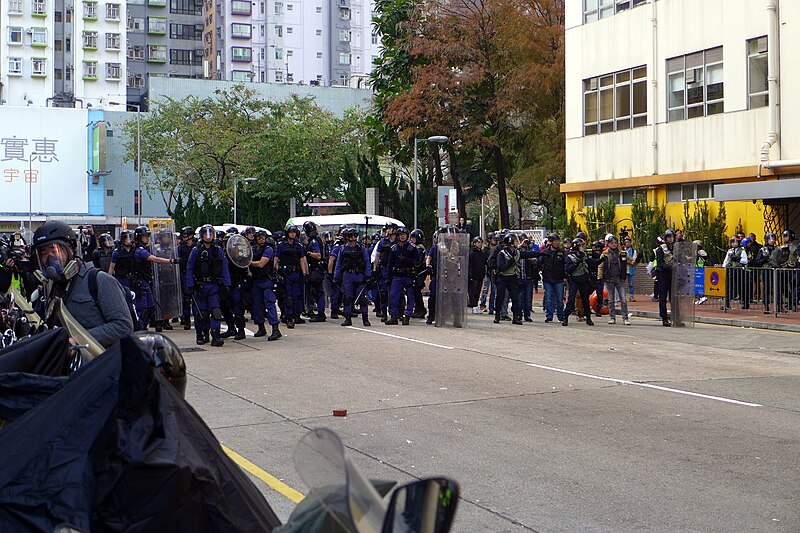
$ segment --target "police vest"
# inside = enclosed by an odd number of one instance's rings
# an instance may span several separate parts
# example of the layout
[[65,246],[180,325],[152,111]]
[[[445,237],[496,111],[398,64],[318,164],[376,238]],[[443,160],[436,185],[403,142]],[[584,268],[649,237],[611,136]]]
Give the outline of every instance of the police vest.
[[280,263],[281,267],[295,270],[299,269],[300,261],[305,254],[302,245],[297,242],[293,243],[284,242],[282,252],[281,250]]
[[114,276],[120,279],[128,279],[132,271],[132,267],[134,256],[134,249],[132,248],[129,250],[121,246],[117,251],[117,259],[116,257]]
[[728,264],[728,268],[738,268],[742,266],[741,259],[741,253],[742,251],[740,247],[738,247],[729,249],[730,258]]
[[196,245],[193,243],[192,245],[188,245],[184,243],[180,243],[178,247],[178,251],[180,271],[184,275],[187,271],[188,259],[190,255],[192,250]]
[[[660,245],[661,250],[662,249],[664,257],[664,264],[668,265],[672,265],[674,261],[674,257],[673,252],[666,243]],[[664,266],[662,265],[655,265],[658,266]]]
[[388,238],[384,238],[379,244],[378,252],[380,264],[382,268],[387,268],[388,266],[389,255],[391,251],[393,244]]
[[355,246],[344,246],[342,250],[342,263],[341,267],[343,271],[357,273],[364,273],[366,269],[366,265],[364,257],[364,249],[360,244]]
[[218,282],[222,280],[224,267],[223,262],[224,258],[220,248],[213,244],[209,249],[204,246],[200,246],[197,251],[194,272],[195,281],[207,282],[209,281]]
[[393,265],[393,272],[404,276],[409,276],[413,275],[416,261],[417,261],[417,251],[416,247],[407,242],[403,244],[397,243],[393,246],[391,251],[395,256],[395,261]]
[[102,249],[95,252],[94,262],[96,267],[100,269],[104,272],[108,272],[112,257],[114,251],[110,251]]
[[[306,246],[306,258],[308,262],[309,270],[313,270],[320,269],[324,265],[327,263],[323,263],[322,258],[325,257],[324,252],[324,246],[321,240],[317,237],[311,237]],[[321,259],[318,260],[313,258],[307,254],[311,253],[313,242],[317,242],[320,251]]]
[[[150,261],[145,260],[141,261],[136,260],[134,256],[131,273],[136,276],[139,280],[151,281],[152,277],[152,267]],[[145,249],[144,247],[140,246],[139,248]]]
[[[250,268],[254,279],[260,280],[269,278],[274,269],[274,256],[262,267],[251,266]],[[263,247],[257,246],[253,252],[253,261],[259,261],[262,259],[267,247],[266,245]]]
[[[519,251],[510,252],[507,250],[501,250],[498,255],[502,255],[506,264],[506,269],[497,273],[501,276],[507,277],[518,276],[519,272],[519,259],[520,255]],[[499,267],[499,260],[498,262],[498,269]]]
[[577,265],[574,269],[570,274],[573,277],[581,277],[589,273],[589,270],[586,259],[586,254],[572,253],[568,255],[568,260],[572,263]]

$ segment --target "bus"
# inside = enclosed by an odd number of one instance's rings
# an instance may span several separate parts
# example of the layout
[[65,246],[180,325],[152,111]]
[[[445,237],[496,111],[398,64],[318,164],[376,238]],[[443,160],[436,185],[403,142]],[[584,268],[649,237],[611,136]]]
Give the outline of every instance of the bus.
[[326,231],[332,231],[334,235],[338,234],[340,226],[354,227],[358,230],[360,235],[366,234],[370,235],[375,232],[380,230],[386,223],[394,223],[400,226],[404,225],[400,220],[388,217],[376,215],[356,214],[342,214],[340,215],[308,216],[293,217],[287,221],[286,226],[291,225],[295,225],[302,230],[302,224],[308,221],[314,222],[317,226],[320,234]]

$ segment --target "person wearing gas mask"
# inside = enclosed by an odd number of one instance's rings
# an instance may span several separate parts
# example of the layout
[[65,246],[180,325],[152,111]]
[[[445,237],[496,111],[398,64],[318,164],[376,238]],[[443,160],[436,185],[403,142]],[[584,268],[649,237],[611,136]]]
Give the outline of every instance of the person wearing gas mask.
[[69,312],[99,343],[108,348],[115,346],[120,339],[132,333],[134,327],[125,297],[114,278],[105,272],[97,272],[97,299],[93,297],[89,287],[89,274],[92,268],[77,256],[77,240],[74,231],[63,221],[48,221],[35,231],[33,241],[33,249],[36,262],[44,277],[52,282],[51,296],[60,297]]
[[211,334],[210,345],[216,347],[225,345],[220,332],[220,322],[222,315],[220,304],[222,292],[230,290],[231,280],[225,253],[214,241],[216,236],[213,226],[206,224],[200,228],[200,243],[192,251],[187,262],[188,291],[193,295],[195,318],[196,344],[201,345],[208,343]]

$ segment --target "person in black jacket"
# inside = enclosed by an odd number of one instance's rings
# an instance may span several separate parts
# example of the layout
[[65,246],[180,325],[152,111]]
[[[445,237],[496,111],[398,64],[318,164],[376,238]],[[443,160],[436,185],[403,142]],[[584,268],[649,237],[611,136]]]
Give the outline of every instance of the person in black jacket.
[[564,304],[563,300],[565,272],[565,251],[560,246],[560,236],[552,233],[548,238],[548,246],[539,253],[539,262],[545,294],[545,322],[549,323],[553,321],[554,313],[561,323],[564,319]]
[[477,315],[481,313],[478,303],[485,274],[488,257],[483,251],[483,241],[480,236],[472,239],[472,246],[469,252],[469,270],[468,274],[469,278],[468,294],[469,298],[468,306],[472,308],[472,313]]
[[593,326],[594,324],[591,318],[591,312],[588,305],[590,295],[592,288],[596,285],[593,276],[589,262],[591,258],[585,252],[585,242],[581,238],[576,238],[573,242],[572,248],[565,261],[565,270],[569,277],[569,292],[568,299],[562,322],[562,326],[568,326],[568,318],[571,313],[575,311],[575,300],[578,292],[585,307],[586,325]]
[[497,253],[497,273],[496,284],[498,291],[496,303],[494,324],[500,323],[501,317],[501,303],[504,301],[507,291],[512,308],[513,319],[512,324],[521,325],[523,312],[521,307],[519,279],[520,269],[520,261],[538,256],[540,254],[531,250],[523,251],[518,250],[518,239],[515,235],[509,234],[504,237],[502,243],[503,249]]

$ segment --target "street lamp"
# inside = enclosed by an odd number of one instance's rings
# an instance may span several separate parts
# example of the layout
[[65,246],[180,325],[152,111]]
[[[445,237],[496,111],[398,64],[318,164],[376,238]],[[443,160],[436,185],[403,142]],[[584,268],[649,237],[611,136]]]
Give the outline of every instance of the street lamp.
[[[237,214],[237,202],[238,186],[239,178],[234,175],[234,194],[233,217],[233,221],[234,225],[238,225]],[[242,181],[246,183],[257,181],[256,178],[251,177],[249,178],[244,178]]]
[[[127,106],[136,108],[137,117],[137,137],[136,142],[137,152],[137,156],[136,160],[137,164],[137,190],[138,198],[138,224],[141,226],[142,222],[143,200],[141,186],[141,130],[140,126],[141,104],[127,103]],[[111,101],[109,105],[121,105],[120,103]]]
[[414,183],[413,209],[414,229],[418,229],[418,203],[417,199],[418,179],[418,146],[419,142],[425,142],[439,144],[443,144],[449,142],[449,138],[446,136],[431,136],[427,138],[415,138],[414,143],[413,179]]
[[32,163],[34,159],[38,154],[34,152],[29,155],[29,169],[28,173],[29,193],[29,231],[32,239],[33,232],[32,225],[32,192],[33,174]]

